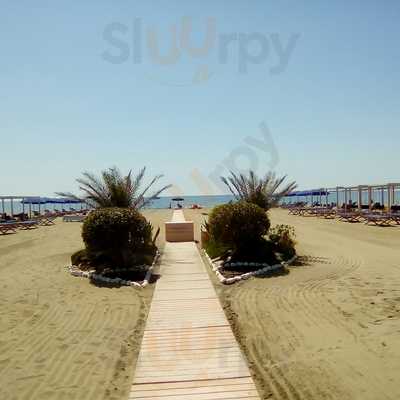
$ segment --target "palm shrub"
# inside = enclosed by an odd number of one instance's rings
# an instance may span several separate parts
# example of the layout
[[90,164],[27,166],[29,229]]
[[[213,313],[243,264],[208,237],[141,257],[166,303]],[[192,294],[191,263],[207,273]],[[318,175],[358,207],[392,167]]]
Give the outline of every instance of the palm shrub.
[[82,178],[77,179],[80,189],[84,195],[80,197],[70,193],[57,193],[58,195],[78,200],[85,203],[94,208],[106,208],[111,207],[134,208],[139,209],[146,206],[159,196],[163,192],[172,185],[167,185],[151,193],[150,190],[158,180],[162,179],[162,175],[155,176],[147,185],[143,185],[146,168],[143,168],[134,176],[131,171],[125,176],[115,167],[102,171],[100,178],[90,172],[84,172]]
[[84,222],[82,232],[82,236],[86,249],[86,256],[90,261],[91,265],[100,269],[104,267],[113,269],[118,268],[128,268],[143,264],[150,264],[156,252],[156,248],[152,239],[152,226],[138,211],[132,208],[103,208],[92,211],[87,217]]
[[297,186],[295,182],[289,183],[281,187],[287,176],[277,177],[274,172],[269,172],[265,177],[259,178],[251,169],[247,175],[243,174],[236,174],[231,171],[231,175],[228,177],[220,177],[223,182],[234,196],[238,200],[244,201],[255,204],[265,210],[267,210],[277,205],[282,198],[294,190]]
[[288,225],[277,225],[270,229],[269,235],[269,239],[274,246],[274,250],[282,255],[285,260],[289,260],[296,255],[296,248],[295,250],[296,242],[296,237],[295,233],[294,228]]
[[[210,242],[208,246],[215,249],[225,250],[230,249],[232,259],[237,259],[242,261],[265,256],[265,251],[266,242],[264,238],[267,234],[270,227],[270,222],[267,213],[261,208],[254,204],[243,201],[242,202],[232,203],[221,205],[214,208],[209,216],[208,225],[210,236]],[[262,254],[259,253],[263,249]]]

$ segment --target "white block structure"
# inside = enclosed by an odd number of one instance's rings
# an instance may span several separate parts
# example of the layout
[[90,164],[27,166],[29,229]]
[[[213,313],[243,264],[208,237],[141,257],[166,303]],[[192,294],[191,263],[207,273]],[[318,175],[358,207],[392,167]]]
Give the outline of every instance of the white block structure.
[[184,215],[182,210],[175,210],[171,221],[165,223],[165,227],[166,239],[167,242],[190,242],[194,241],[194,225],[193,221],[185,221]]

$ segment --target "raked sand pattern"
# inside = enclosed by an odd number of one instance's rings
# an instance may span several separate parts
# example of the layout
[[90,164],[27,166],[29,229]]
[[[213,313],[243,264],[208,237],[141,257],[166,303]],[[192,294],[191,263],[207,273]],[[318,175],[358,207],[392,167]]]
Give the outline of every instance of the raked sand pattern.
[[235,332],[245,351],[263,398],[284,399],[396,400],[400,398],[399,374],[400,366],[400,230],[396,228],[381,228],[347,224],[339,222],[288,216],[286,211],[275,210],[271,213],[273,223],[288,223],[294,225],[298,235],[300,252],[308,257],[304,266],[290,267],[290,274],[266,279],[253,279],[235,287],[223,287],[221,292],[225,306],[229,309]]
[[[72,277],[66,270],[71,253],[83,247],[80,236],[81,224],[57,222],[57,225],[0,237],[0,400],[75,400],[126,399],[130,388],[135,362],[152,293],[152,286],[140,290],[129,287],[113,288],[93,286],[87,279]],[[152,211],[147,215],[155,227],[170,219],[171,211]]]
[[[273,223],[289,223],[297,229],[300,254],[308,257],[304,266],[292,267],[289,274],[265,279],[254,278],[231,287],[215,284],[243,352],[245,353],[261,399],[399,400],[400,396],[398,379],[400,368],[400,260],[399,256],[400,228],[385,228],[290,216],[285,211],[273,210],[270,214]],[[58,221],[56,226],[0,237],[0,400],[127,400],[131,389],[137,357],[154,286],[141,290],[130,288],[113,289],[93,286],[85,279],[72,277],[65,270],[72,252],[81,248],[80,225]],[[163,342],[175,349],[196,351],[194,345],[205,346],[212,355],[217,346],[230,347],[233,342],[227,327],[190,329],[192,335],[174,335],[172,328],[142,342],[159,348]],[[190,291],[210,289],[205,284],[208,278],[202,272],[180,275],[167,270],[157,284],[165,285],[163,292],[184,293],[177,285],[182,279]],[[220,386],[217,381],[210,380],[197,383],[183,381],[177,384],[172,395],[162,400],[171,400],[188,390],[197,395],[204,390],[204,383],[215,397],[234,385]],[[197,310],[199,323],[205,323],[210,311],[215,311],[215,301],[204,299],[196,304],[189,298],[186,303],[188,313]],[[170,210],[147,210],[146,214],[155,228],[172,219]],[[196,221],[195,238],[199,240],[199,226],[208,210],[184,210],[186,219]],[[164,308],[158,310],[157,317],[167,313],[178,322],[173,303],[164,300]],[[236,380],[236,389],[252,390],[253,385],[247,377]],[[150,394],[162,394],[166,384],[160,383],[152,387],[161,391]],[[164,233],[161,229],[158,245],[163,246]],[[204,357],[204,350],[197,350],[197,358]],[[171,351],[166,353],[166,363],[170,361]],[[216,314],[214,324],[219,325]]]

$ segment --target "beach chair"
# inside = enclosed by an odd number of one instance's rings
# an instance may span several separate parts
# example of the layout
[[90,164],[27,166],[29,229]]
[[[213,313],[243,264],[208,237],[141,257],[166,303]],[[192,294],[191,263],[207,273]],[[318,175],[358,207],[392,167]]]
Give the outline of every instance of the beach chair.
[[391,220],[395,223],[395,224],[400,225],[400,212],[398,211],[394,211],[392,210],[389,215]]
[[395,224],[400,225],[400,206],[396,205],[395,205],[391,207],[390,212],[389,214],[391,219]]
[[299,207],[290,207],[289,210],[289,215],[299,215]]
[[63,218],[63,222],[83,222],[87,216],[83,215],[75,214],[77,215],[65,215]]
[[317,215],[319,217],[321,217],[327,219],[334,219],[336,216],[336,212],[331,208],[325,208],[318,210]]
[[298,215],[302,216],[304,217],[309,215],[309,213],[310,207],[300,207],[298,210]]
[[57,217],[57,215],[44,215],[37,219],[38,224],[42,226],[50,226],[55,224],[55,222],[54,222]]
[[400,213],[391,213],[390,216],[391,219],[395,224],[400,225]]
[[19,229],[25,230],[29,230],[38,228],[39,224],[37,220],[30,220],[26,221],[22,221],[15,223],[16,227]]
[[340,221],[345,222],[352,223],[356,223],[360,222],[360,214],[356,212],[352,211],[348,211],[338,210],[336,213],[336,215]]
[[3,222],[1,223],[0,224],[0,234],[3,235],[12,233],[16,233],[17,227],[16,223],[14,222]]
[[381,214],[375,213],[369,213],[364,215],[365,220],[366,218],[365,224],[369,225],[371,223],[377,226],[381,226],[382,227],[387,226],[391,226],[391,225],[393,221],[391,215],[382,213]]

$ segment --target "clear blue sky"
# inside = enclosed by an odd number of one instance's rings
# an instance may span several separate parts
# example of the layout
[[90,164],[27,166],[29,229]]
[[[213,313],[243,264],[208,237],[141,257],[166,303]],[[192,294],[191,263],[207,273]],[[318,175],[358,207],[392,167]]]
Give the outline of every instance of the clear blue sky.
[[[395,181],[400,181],[399,157],[400,29],[400,1],[298,1],[150,1],[1,1],[0,17],[0,121],[1,143],[0,170],[0,194],[52,195],[56,191],[76,190],[74,180],[84,170],[96,172],[115,164],[124,171],[147,165],[151,174],[164,173],[166,183],[174,183],[185,194],[211,193],[218,190],[209,178],[210,174],[226,173],[230,159],[239,168],[253,167],[262,175],[272,166],[279,173],[286,173],[303,188]],[[193,36],[188,37],[191,47],[202,46],[207,31],[206,18],[214,18],[216,30],[208,50],[197,56],[181,41],[177,42],[177,57],[167,65],[157,63],[153,53],[157,50],[149,32],[154,31],[162,55],[168,53],[172,43],[171,26],[175,25],[178,37],[187,38],[182,29],[182,17],[192,17]],[[270,128],[269,145],[250,146],[246,139],[250,136],[263,142],[262,121]],[[228,46],[225,59],[221,59],[227,34],[239,38]],[[293,45],[285,66],[282,56],[291,39]],[[115,63],[107,62],[103,53],[121,58]],[[140,63],[133,59],[140,47],[142,53]],[[204,183],[192,178],[194,170]],[[270,73],[280,63],[281,71]]]

